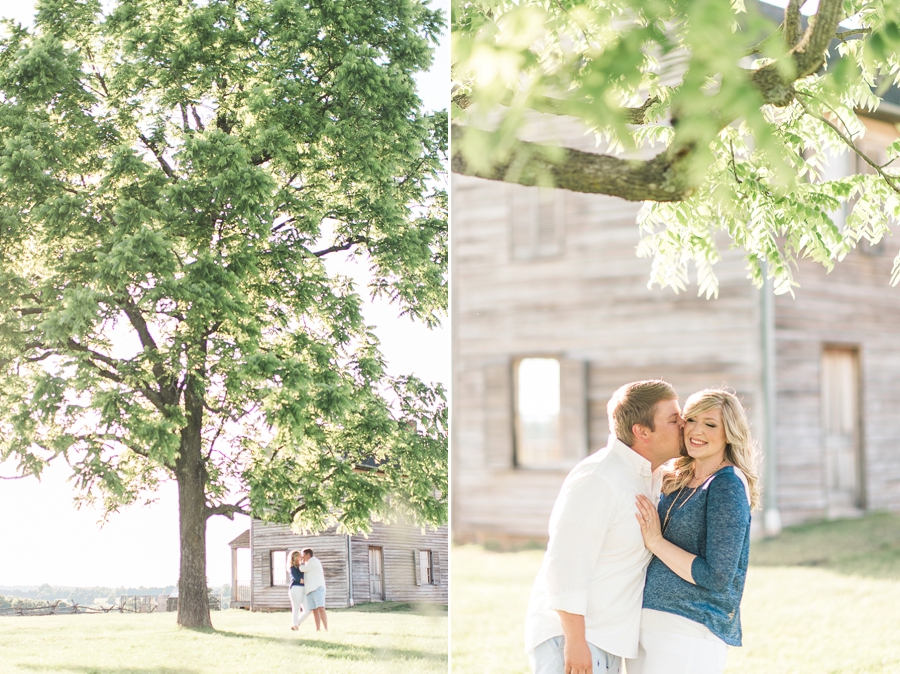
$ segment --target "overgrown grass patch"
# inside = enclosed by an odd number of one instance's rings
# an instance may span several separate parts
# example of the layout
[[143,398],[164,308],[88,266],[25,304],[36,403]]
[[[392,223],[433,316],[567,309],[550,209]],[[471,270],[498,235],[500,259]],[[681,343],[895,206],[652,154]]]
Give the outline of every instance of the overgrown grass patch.
[[[900,516],[875,513],[860,519],[815,523],[787,529],[779,538],[754,542],[742,610],[744,647],[729,650],[726,674],[900,674],[900,648],[897,635],[900,631]],[[495,552],[476,546],[453,547],[451,649],[453,674],[479,674],[489,672],[526,673],[530,671],[523,649],[524,616],[532,583],[540,565],[543,551]]]
[[0,618],[0,670],[5,674],[258,674],[298,670],[360,674],[447,672],[447,610],[408,605],[387,604],[349,609],[328,611],[330,631],[317,632],[311,616],[296,633],[290,630],[289,612],[261,613],[233,610],[213,613],[214,631],[178,629],[174,613],[17,617]]

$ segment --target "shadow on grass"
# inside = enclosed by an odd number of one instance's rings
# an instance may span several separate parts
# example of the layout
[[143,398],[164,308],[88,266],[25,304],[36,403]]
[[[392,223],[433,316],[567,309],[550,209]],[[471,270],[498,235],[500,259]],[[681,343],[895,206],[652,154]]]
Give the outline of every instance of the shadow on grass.
[[366,602],[349,608],[341,609],[329,609],[329,613],[333,612],[338,613],[390,613],[395,614],[399,613],[415,615],[434,616],[446,616],[448,612],[448,608],[446,604],[434,604],[403,602]]
[[201,670],[194,669],[163,667],[150,667],[146,668],[134,667],[123,668],[119,666],[106,667],[91,665],[80,666],[68,665],[41,665],[26,663],[18,664],[19,669],[25,669],[37,672],[51,672],[55,674],[198,674]]
[[776,538],[754,541],[751,546],[750,565],[759,567],[786,566],[815,567],[843,574],[886,580],[900,580],[900,515],[885,513],[875,513],[859,518],[810,523],[787,528]]
[[422,650],[404,649],[385,647],[375,647],[326,641],[319,639],[309,639],[286,637],[274,637],[227,631],[223,630],[209,633],[229,638],[242,639],[274,644],[285,644],[303,649],[307,653],[317,650],[322,657],[357,661],[362,658],[381,659],[393,658],[406,660],[413,659],[440,662],[448,660],[446,655]]

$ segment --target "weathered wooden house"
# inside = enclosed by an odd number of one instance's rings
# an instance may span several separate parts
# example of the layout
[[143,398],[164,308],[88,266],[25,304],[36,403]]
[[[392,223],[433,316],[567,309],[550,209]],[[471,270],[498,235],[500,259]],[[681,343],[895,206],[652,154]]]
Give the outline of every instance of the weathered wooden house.
[[[417,526],[399,523],[389,524],[374,522],[370,534],[343,535],[331,529],[315,535],[297,535],[287,526],[267,523],[254,519],[249,529],[232,541],[232,608],[243,608],[258,611],[289,609],[288,589],[290,582],[288,568],[290,552],[310,547],[322,563],[326,581],[326,608],[342,608],[361,603],[385,601],[448,604],[446,568],[448,556],[448,526],[424,530]],[[249,549],[249,569],[241,568],[240,549]]]
[[[757,532],[812,519],[851,515],[872,510],[900,510],[900,290],[889,285],[897,238],[854,250],[829,274],[817,263],[800,263],[795,297],[755,289],[747,278],[742,254],[727,251],[715,269],[721,283],[718,300],[647,287],[651,261],[635,257],[639,236],[635,221],[639,205],[604,196],[522,187],[454,175],[452,183],[451,276],[453,375],[451,458],[453,534],[456,541],[546,539],[550,510],[567,471],[581,458],[605,446],[608,434],[606,403],[615,388],[628,381],[660,377],[673,383],[682,398],[703,387],[725,385],[735,389],[748,409],[754,432],[764,451],[764,516],[754,516]],[[867,131],[862,143],[869,156],[883,157],[884,148],[897,137],[900,106],[888,104],[863,118]],[[578,128],[563,137],[566,146],[594,152],[593,139]],[[833,171],[864,170],[853,154],[836,158]],[[551,136],[538,129],[533,141]]]

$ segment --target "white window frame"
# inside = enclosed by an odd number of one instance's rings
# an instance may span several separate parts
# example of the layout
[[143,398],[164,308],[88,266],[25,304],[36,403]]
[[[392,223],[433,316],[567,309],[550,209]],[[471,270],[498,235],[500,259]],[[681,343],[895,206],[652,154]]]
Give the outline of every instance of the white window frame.
[[[288,567],[288,551],[284,549],[269,550],[270,582],[270,587],[288,587],[290,583]],[[283,553],[284,559],[276,563],[276,553]],[[276,568],[279,564],[282,568],[282,575],[279,579]]]
[[415,577],[416,585],[420,586],[425,585],[434,585],[434,555],[432,550],[428,549],[416,549],[414,552],[414,559]]
[[[563,435],[561,425],[562,383],[562,361],[558,356],[542,354],[525,356],[514,359],[513,364],[513,392],[514,460],[516,468],[541,470],[561,468],[564,464],[563,457]],[[525,441],[520,410],[520,369],[523,362],[530,359],[551,360],[555,361],[559,369],[559,380],[557,386],[557,391],[559,399],[555,423],[555,449],[552,456],[546,461],[532,461],[525,455],[524,446]]]

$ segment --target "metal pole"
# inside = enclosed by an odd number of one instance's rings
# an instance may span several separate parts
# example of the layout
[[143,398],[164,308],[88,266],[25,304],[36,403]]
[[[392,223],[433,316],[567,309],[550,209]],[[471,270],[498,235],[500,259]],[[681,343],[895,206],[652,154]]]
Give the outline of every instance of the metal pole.
[[764,535],[769,536],[777,536],[781,531],[782,526],[777,493],[777,454],[775,429],[776,419],[775,354],[775,333],[773,284],[769,277],[766,264],[762,262],[762,271],[765,279],[761,294],[761,327],[763,406],[765,423],[763,437],[763,507]]
[[347,534],[347,550],[348,562],[347,566],[348,570],[348,589],[349,605],[350,607],[354,606],[353,587],[352,555],[352,546],[351,535]]

